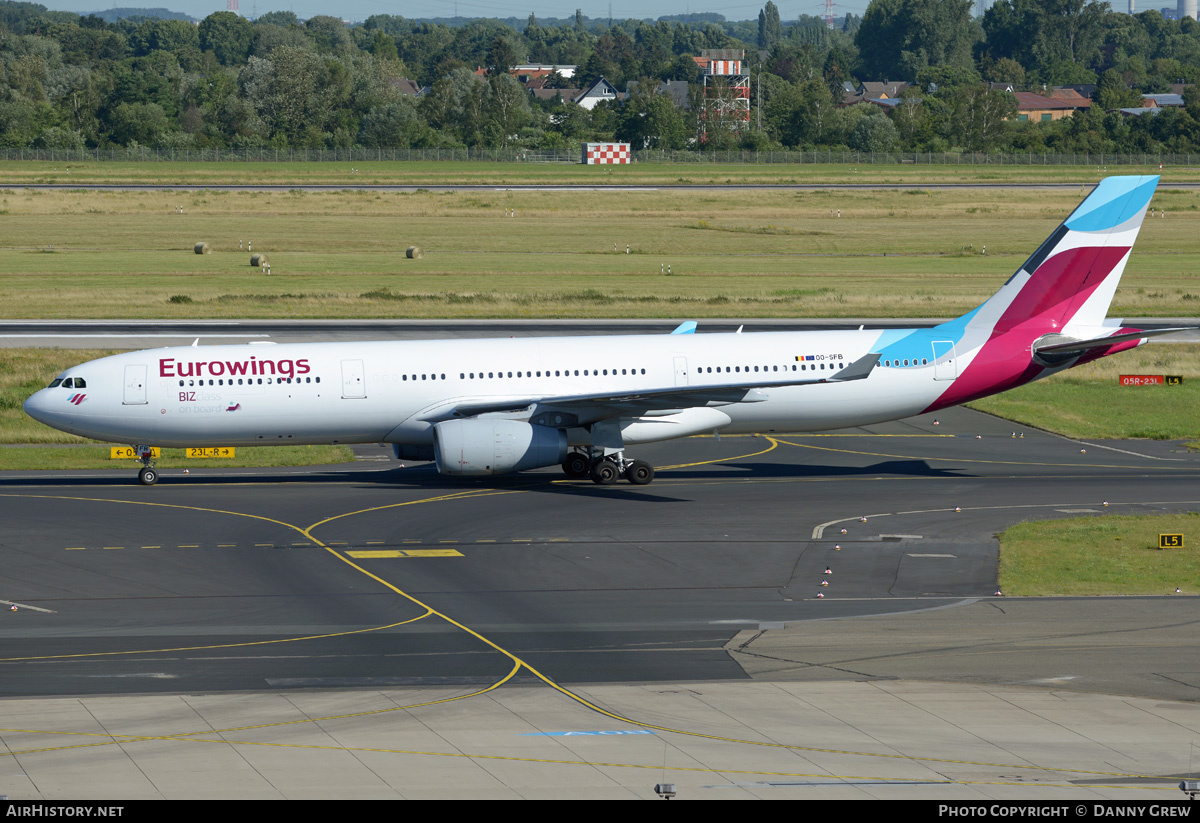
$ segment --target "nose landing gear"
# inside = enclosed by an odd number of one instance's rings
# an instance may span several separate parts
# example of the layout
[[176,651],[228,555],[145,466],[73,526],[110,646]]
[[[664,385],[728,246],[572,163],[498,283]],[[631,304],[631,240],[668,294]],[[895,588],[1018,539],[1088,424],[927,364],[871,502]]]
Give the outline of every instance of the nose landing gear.
[[143,485],[153,485],[157,483],[159,478],[159,474],[152,464],[151,460],[153,452],[150,446],[137,445],[135,448],[138,456],[142,463],[142,467],[139,471],[138,476],[139,482]]

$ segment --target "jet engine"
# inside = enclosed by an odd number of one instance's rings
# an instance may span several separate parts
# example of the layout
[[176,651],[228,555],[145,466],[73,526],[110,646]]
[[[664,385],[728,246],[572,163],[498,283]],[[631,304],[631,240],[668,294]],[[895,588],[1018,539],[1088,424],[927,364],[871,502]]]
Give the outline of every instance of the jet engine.
[[495,419],[446,420],[434,426],[434,451],[437,469],[442,474],[471,476],[499,474],[556,465],[564,462],[567,452],[567,439],[564,430],[518,421]]

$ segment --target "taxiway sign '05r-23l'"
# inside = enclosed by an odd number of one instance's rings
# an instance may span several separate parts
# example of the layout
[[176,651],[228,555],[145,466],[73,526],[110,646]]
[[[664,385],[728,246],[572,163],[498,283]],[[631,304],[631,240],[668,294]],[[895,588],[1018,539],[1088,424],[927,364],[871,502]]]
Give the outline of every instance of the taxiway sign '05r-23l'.
[[607,484],[623,476],[633,484],[650,483],[655,471],[646,461],[625,458],[625,446],[707,433],[802,432],[869,424],[936,410],[1015,387],[1088,361],[1136,347],[1150,336],[1179,329],[1142,331],[1105,317],[1158,181],[1157,175],[1105,178],[990,300],[963,316],[929,329],[693,334],[694,323],[660,335],[184,347],[139,351],[107,357],[70,368],[23,405],[28,415],[55,428],[92,438],[136,445],[143,459],[140,482],[152,485],[158,477],[149,460],[150,446],[174,447],[389,442],[401,458],[432,459],[444,475],[489,475],[560,465],[568,475]]

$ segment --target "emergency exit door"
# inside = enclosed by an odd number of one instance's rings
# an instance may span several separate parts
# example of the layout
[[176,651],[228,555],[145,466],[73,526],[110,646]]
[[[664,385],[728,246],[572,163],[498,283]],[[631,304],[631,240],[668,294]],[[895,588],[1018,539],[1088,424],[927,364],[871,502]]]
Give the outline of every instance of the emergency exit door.
[[342,360],[341,364],[342,372],[342,398],[347,399],[358,399],[366,397],[364,367],[362,360]]
[[674,384],[677,386],[684,386],[689,385],[687,365],[687,358],[682,356],[674,356]]
[[137,365],[126,365],[124,371],[124,384],[123,405],[129,405],[147,404],[147,392],[146,388],[147,366],[143,364]]

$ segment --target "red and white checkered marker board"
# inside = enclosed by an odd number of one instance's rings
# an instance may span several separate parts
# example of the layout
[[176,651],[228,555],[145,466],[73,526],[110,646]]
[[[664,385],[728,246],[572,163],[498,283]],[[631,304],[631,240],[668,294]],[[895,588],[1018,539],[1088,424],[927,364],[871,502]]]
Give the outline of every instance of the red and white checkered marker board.
[[584,164],[630,164],[630,144],[624,143],[586,143],[584,147]]

